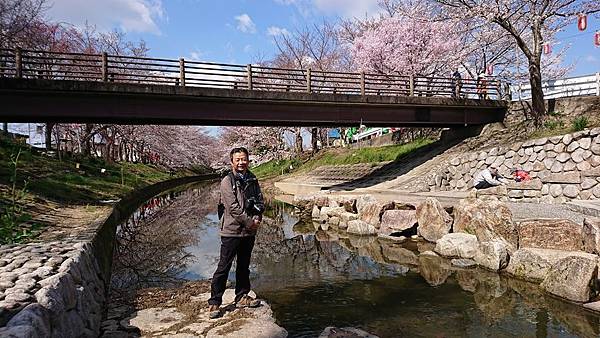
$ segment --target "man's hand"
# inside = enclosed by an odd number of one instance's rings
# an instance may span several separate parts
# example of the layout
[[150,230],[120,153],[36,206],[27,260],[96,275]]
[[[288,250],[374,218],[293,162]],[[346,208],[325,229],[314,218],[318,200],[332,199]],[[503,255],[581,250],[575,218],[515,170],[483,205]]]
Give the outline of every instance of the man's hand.
[[259,225],[261,224],[261,220],[259,216],[254,216],[253,219],[253,223],[250,228],[250,229],[254,231],[258,229]]

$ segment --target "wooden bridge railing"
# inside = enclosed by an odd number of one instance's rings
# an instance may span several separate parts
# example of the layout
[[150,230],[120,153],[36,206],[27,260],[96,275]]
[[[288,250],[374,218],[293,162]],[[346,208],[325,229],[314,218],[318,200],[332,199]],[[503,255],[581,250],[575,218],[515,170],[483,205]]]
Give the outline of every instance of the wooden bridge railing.
[[183,59],[169,59],[101,54],[67,53],[13,49],[0,49],[0,77],[33,78],[60,80],[98,81],[122,83],[157,84],[235,89],[360,95],[411,96],[430,96],[503,99],[501,83],[493,78],[480,81],[463,78],[459,87],[452,78],[436,77],[418,77],[388,74],[381,74],[322,71],[307,69],[289,69],[249,65],[240,65],[191,61]]

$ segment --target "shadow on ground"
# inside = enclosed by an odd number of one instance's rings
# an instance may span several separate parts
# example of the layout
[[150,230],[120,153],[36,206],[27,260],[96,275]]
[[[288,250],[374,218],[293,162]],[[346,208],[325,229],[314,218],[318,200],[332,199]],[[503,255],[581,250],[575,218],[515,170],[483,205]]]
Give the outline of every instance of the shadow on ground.
[[364,176],[354,180],[330,186],[326,189],[336,191],[370,187],[384,182],[392,180],[407,173],[413,169],[419,166],[463,141],[463,138],[451,140],[440,140],[419,149],[413,152],[400,156],[393,161],[378,168]]

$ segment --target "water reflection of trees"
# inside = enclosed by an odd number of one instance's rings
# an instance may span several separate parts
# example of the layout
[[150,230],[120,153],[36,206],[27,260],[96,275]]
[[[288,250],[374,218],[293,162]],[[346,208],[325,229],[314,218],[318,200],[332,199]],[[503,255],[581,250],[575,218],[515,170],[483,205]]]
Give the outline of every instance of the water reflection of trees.
[[185,270],[187,264],[194,258],[184,249],[197,242],[197,229],[206,219],[207,215],[216,212],[216,206],[218,198],[218,191],[214,185],[204,185],[178,192],[172,192],[150,199],[125,222],[118,226],[112,274],[111,286],[114,291],[134,290],[141,287],[162,286],[168,286],[180,281],[179,277]]
[[[509,278],[499,274],[478,269],[461,269],[453,267],[448,260],[437,256],[421,255],[419,251],[431,250],[428,246],[410,242],[402,244],[371,237],[350,237],[341,233],[317,231],[307,232],[311,225],[293,226],[304,230],[301,235],[286,238],[283,229],[279,226],[266,224],[258,237],[255,249],[256,283],[259,293],[270,293],[273,300],[293,303],[296,309],[304,304],[302,300],[323,292],[324,285],[336,285],[336,292],[357,297],[362,292],[368,304],[388,304],[389,290],[378,290],[371,287],[364,290],[358,285],[369,286],[369,281],[387,280],[386,276],[411,273],[396,283],[406,283],[407,288],[418,294],[429,292],[437,297],[447,297],[440,303],[432,302],[429,309],[407,303],[399,307],[379,309],[387,313],[385,322],[380,317],[372,319],[374,327],[391,321],[397,324],[385,324],[382,333],[394,325],[409,328],[420,322],[420,317],[432,311],[444,322],[445,332],[471,336],[493,335],[561,336],[599,337],[600,333],[599,317],[587,312],[579,306],[547,296],[537,285]],[[333,310],[324,305],[308,303],[303,311],[312,312],[317,319],[320,315],[314,312]],[[369,321],[367,313],[361,313],[362,320]],[[424,330],[421,323],[415,330]],[[356,284],[352,279],[361,280],[361,284]],[[471,298],[460,289],[472,294]],[[352,288],[363,290],[355,292]]]

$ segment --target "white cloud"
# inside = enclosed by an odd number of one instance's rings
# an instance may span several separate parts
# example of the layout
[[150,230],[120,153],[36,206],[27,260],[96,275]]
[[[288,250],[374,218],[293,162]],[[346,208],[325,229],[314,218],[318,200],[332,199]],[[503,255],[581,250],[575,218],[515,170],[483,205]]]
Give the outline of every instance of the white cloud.
[[235,17],[235,19],[237,22],[237,29],[245,33],[255,33],[256,31],[256,27],[254,23],[248,14],[245,13]]
[[585,61],[591,63],[595,63],[599,61],[599,59],[593,55],[590,54],[585,57]]
[[81,27],[87,23],[94,25],[100,30],[110,30],[117,27],[127,32],[148,32],[156,34],[160,34],[160,30],[157,24],[158,20],[166,19],[166,15],[161,0],[55,0],[49,4],[51,5],[48,11],[48,15],[52,21],[67,22]]
[[190,60],[193,61],[200,61],[203,59],[204,55],[204,53],[200,51],[196,50],[190,52]]
[[289,35],[290,33],[287,29],[279,27],[273,26],[267,28],[267,35],[269,36],[273,36],[273,37],[281,35]]
[[253,48],[252,45],[248,44],[249,45],[245,45],[243,49],[244,52],[248,54],[249,53],[251,52]]

